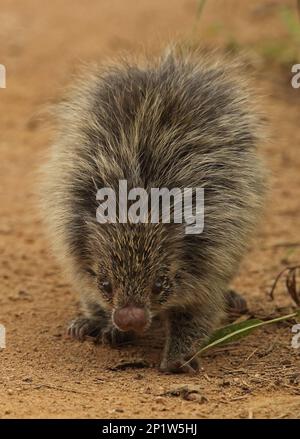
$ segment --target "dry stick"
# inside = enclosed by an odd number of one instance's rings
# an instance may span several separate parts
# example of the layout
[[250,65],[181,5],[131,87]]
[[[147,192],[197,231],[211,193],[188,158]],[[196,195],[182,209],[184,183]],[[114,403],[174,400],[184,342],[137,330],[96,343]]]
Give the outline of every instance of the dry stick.
[[280,242],[282,243],[278,243],[270,246],[269,248],[276,248],[293,247],[298,247],[300,246],[300,242],[293,243],[291,242]]
[[298,265],[296,266],[289,266],[284,268],[276,277],[271,290],[269,294],[271,299],[274,300],[274,292],[276,287],[279,280],[282,276],[288,269],[290,271],[295,270],[300,268],[300,266]]
[[250,355],[248,355],[246,359],[243,360],[241,364],[245,364],[248,360],[249,361],[250,358],[257,352],[259,348],[257,348],[253,350]]
[[[71,393],[88,395],[88,392],[86,392],[78,391],[74,389],[70,389],[59,386],[57,386],[49,384],[34,384],[36,385],[32,386],[32,383],[25,383],[29,385],[26,390],[30,388],[31,386],[33,390],[38,390],[42,388],[44,388],[56,390],[64,392],[68,392]],[[23,390],[25,390],[24,388]]]
[[296,277],[297,269],[300,267],[296,267],[292,269],[291,269],[288,274],[286,278],[286,286],[289,293],[291,297],[298,306],[300,306],[300,294],[298,294],[297,289],[297,281]]
[[249,396],[249,394],[245,395],[243,395],[235,397],[231,399],[230,398],[230,402],[239,401],[237,400],[247,399]]

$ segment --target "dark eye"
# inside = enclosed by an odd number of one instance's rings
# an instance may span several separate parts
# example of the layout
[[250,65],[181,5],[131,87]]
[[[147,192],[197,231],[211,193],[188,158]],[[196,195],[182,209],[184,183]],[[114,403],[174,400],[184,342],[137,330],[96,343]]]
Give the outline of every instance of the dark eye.
[[155,294],[159,294],[161,293],[163,288],[163,284],[161,280],[156,280],[153,285],[152,288],[152,292]]
[[101,287],[106,294],[110,296],[112,295],[112,285],[110,281],[106,280],[103,280],[99,282],[100,287]]
[[95,271],[90,268],[87,268],[86,271],[87,273],[94,277],[96,276],[96,275]]

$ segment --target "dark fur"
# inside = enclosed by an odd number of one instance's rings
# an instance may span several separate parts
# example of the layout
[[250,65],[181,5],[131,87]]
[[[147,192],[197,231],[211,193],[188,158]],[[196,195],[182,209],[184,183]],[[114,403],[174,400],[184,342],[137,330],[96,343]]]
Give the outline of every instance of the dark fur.
[[[150,323],[152,315],[160,315],[166,324],[167,339],[161,366],[163,370],[178,371],[193,371],[192,366],[179,367],[218,325],[224,309],[224,295],[247,247],[250,235],[255,228],[263,199],[264,179],[262,168],[256,153],[256,146],[261,138],[261,124],[248,94],[248,86],[237,72],[237,67],[203,57],[171,54],[158,61],[141,66],[124,64],[88,74],[78,83],[58,109],[59,130],[45,169],[45,181],[43,195],[46,217],[52,236],[54,248],[69,272],[75,288],[80,292],[84,308],[85,318],[77,321],[71,327],[72,334],[83,337],[88,333],[111,333],[110,317],[112,310],[130,302],[147,307]],[[128,187],[180,187],[205,187],[205,229],[201,235],[184,235],[184,225],[111,224],[101,225],[96,222],[96,189],[107,186],[117,189],[120,178],[128,180]],[[101,288],[101,279],[111,279],[114,291],[113,298],[109,298]],[[155,296],[152,291],[153,282],[160,276],[165,284],[161,295]]]

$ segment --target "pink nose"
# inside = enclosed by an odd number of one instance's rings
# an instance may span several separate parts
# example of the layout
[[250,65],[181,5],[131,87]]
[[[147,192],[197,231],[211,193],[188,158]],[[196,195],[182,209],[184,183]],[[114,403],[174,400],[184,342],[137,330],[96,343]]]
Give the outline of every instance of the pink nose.
[[113,315],[113,320],[115,324],[119,329],[123,331],[127,331],[132,330],[138,332],[142,332],[145,328],[147,324],[147,318],[146,313],[144,309],[133,305],[130,305],[116,310]]

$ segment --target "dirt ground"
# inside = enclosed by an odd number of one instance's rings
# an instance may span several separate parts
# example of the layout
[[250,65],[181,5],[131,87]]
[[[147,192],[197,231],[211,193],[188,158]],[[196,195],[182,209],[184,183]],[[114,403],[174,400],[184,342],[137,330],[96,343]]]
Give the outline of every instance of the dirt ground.
[[[159,346],[151,335],[137,345],[116,350],[86,342],[81,343],[67,339],[64,334],[67,323],[78,311],[77,297],[64,279],[49,249],[35,205],[35,174],[51,137],[51,131],[39,116],[45,106],[60,95],[82,61],[103,60],[124,50],[138,54],[146,47],[149,53],[156,53],[169,41],[174,39],[206,44],[225,44],[225,37],[234,35],[241,44],[259,43],[266,38],[279,38],[286,33],[273,9],[279,1],[250,2],[226,0],[208,2],[199,23],[195,25],[196,5],[195,0],[125,0],[90,0],[86,2],[75,0],[43,2],[36,0],[1,0],[0,17],[0,62],[7,67],[7,89],[0,89],[1,159],[0,241],[1,260],[0,273],[0,321],[7,329],[7,348],[0,351],[0,418],[88,418],[92,417],[119,418],[135,417],[168,418],[300,418],[300,349],[291,348],[291,322],[268,327],[232,345],[210,351],[203,355],[201,372],[194,377],[164,375],[156,369],[159,357]],[[270,138],[262,152],[271,171],[271,192],[263,224],[234,284],[247,297],[252,315],[260,316],[277,315],[290,311],[291,302],[286,293],[283,281],[279,285],[274,303],[269,300],[268,293],[276,274],[287,265],[300,263],[299,215],[300,211],[300,154],[299,105],[300,91],[292,88],[289,82],[289,68],[266,64],[254,56],[251,68],[264,95],[263,102],[270,124]],[[200,392],[197,400],[186,400],[180,396],[164,395],[169,391],[180,386],[195,388]],[[141,369],[112,370],[120,361],[143,358],[149,366]],[[210,23],[217,21],[225,26],[224,32],[213,32]]]

